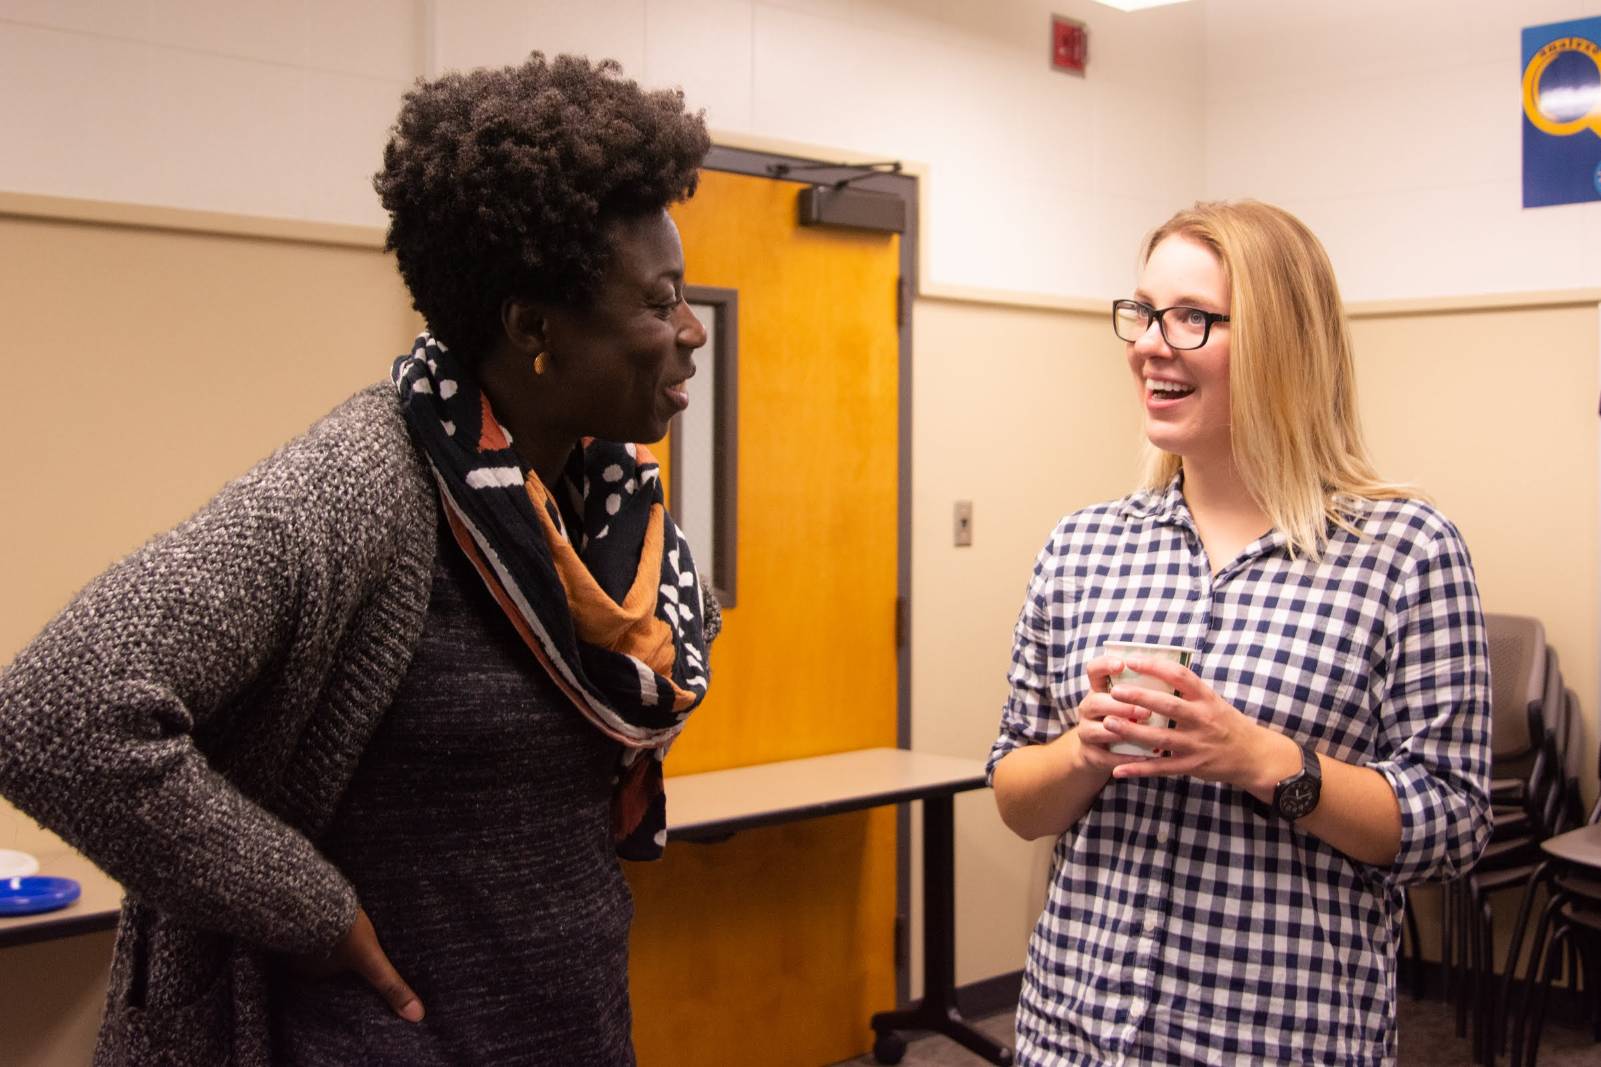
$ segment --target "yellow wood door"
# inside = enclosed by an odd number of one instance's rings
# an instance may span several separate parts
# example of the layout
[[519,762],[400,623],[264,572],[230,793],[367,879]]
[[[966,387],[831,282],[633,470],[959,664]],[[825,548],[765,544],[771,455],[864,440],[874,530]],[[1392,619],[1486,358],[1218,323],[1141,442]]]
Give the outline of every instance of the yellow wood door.
[[[673,211],[683,237],[690,283],[738,290],[738,598],[712,651],[712,690],[667,759],[669,808],[673,800],[670,776],[897,743],[895,623],[897,544],[898,333],[895,319],[899,250],[898,237],[798,226],[795,182],[706,171],[695,199]],[[813,1067],[858,1055],[872,1045],[868,1017],[894,1003],[895,820],[892,808],[747,831],[719,844],[671,843],[660,863],[627,866],[636,901],[631,967],[635,1039],[641,1067],[751,1063]]]

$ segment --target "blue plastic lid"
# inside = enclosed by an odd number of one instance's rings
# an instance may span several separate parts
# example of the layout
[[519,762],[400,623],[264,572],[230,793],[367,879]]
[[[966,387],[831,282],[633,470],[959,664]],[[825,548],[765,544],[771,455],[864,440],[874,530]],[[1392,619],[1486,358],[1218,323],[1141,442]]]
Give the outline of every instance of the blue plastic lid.
[[0,879],[0,917],[41,913],[65,907],[78,899],[81,894],[80,884],[76,880],[60,877],[27,876]]

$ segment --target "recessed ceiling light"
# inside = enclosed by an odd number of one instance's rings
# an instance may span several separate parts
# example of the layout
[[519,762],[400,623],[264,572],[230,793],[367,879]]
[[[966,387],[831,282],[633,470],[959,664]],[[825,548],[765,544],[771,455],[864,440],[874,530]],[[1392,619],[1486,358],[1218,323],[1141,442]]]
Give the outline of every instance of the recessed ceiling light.
[[1186,0],[1095,0],[1097,2],[1126,12],[1161,6],[1166,6],[1177,3],[1184,2]]

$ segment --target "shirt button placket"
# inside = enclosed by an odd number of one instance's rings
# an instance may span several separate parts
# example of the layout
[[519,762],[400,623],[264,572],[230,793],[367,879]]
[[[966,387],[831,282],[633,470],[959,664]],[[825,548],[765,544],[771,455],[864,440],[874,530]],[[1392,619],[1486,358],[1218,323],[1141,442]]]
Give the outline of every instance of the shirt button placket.
[[[1152,979],[1152,971],[1164,917],[1161,901],[1168,893],[1167,878],[1158,872],[1154,879],[1162,891],[1150,895],[1140,920],[1140,934],[1135,944],[1135,957],[1128,977],[1136,990],[1128,1005],[1129,1040],[1134,1040],[1155,997]],[[1170,838],[1167,822],[1158,821],[1154,838],[1159,846],[1166,846]],[[1164,856],[1157,858],[1155,866],[1157,872],[1170,870],[1172,866]],[[1162,791],[1170,795],[1172,790],[1163,782]]]
[[[1212,589],[1206,555],[1203,551],[1197,550],[1192,552],[1189,562],[1190,573],[1188,583],[1189,596],[1184,599],[1189,617],[1185,620],[1187,632],[1191,635],[1190,645],[1198,652],[1211,628],[1212,613],[1211,609]],[[1198,537],[1192,536],[1192,543],[1198,547]]]
[[[1166,903],[1176,900],[1177,864],[1162,856],[1152,879],[1159,891],[1150,896],[1141,924],[1142,936],[1138,939],[1135,965],[1129,976],[1140,992],[1130,1007],[1131,1020],[1137,1026],[1156,997],[1153,979],[1155,959],[1162,941],[1162,931],[1166,919]],[[1163,783],[1164,799],[1172,801],[1166,806],[1177,812],[1186,810],[1189,790],[1188,782],[1180,781]],[[1160,822],[1154,835],[1157,845],[1165,849],[1172,839],[1171,822]]]

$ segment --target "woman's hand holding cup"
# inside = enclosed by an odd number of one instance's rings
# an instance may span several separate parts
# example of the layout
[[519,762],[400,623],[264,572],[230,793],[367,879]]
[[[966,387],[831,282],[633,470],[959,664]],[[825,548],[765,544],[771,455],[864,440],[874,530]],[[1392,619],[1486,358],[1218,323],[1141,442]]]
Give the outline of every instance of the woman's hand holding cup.
[[1112,752],[1110,746],[1126,739],[1126,735],[1108,729],[1107,720],[1117,719],[1136,724],[1144,724],[1150,713],[1137,704],[1122,701],[1111,695],[1112,679],[1126,670],[1121,657],[1103,655],[1089,661],[1086,668],[1090,692],[1077,708],[1078,721],[1072,732],[1078,739],[1085,763],[1108,773],[1118,766],[1143,760],[1146,756]]
[[1172,723],[1171,731],[1122,717],[1105,729],[1117,740],[1161,750],[1155,757],[1130,759],[1114,776],[1118,778],[1185,775],[1260,792],[1265,782],[1275,781],[1299,765],[1299,748],[1290,739],[1261,725],[1218,695],[1187,666],[1153,656],[1131,656],[1127,668],[1157,680],[1166,688],[1156,689],[1124,683],[1113,683],[1110,694],[1121,707],[1132,705]]

